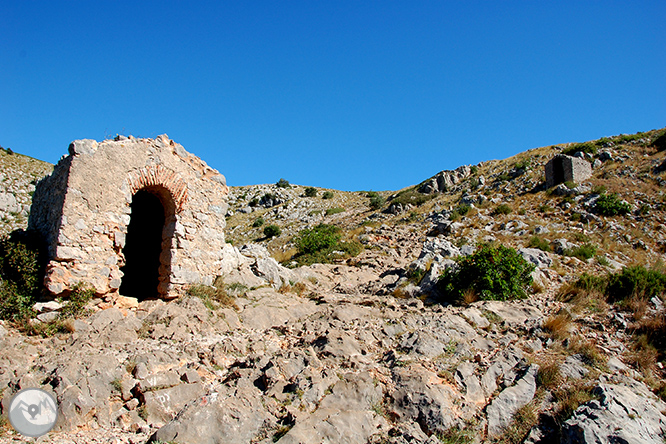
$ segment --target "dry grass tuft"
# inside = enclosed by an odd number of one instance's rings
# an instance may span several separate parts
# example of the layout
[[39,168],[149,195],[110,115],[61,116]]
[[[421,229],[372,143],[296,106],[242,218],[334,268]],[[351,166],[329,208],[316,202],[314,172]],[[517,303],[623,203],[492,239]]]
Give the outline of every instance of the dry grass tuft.
[[575,383],[577,384],[564,387],[554,391],[553,394],[557,402],[555,409],[555,419],[558,424],[562,424],[571,417],[578,407],[594,398],[592,391],[593,387],[582,382]]
[[468,306],[473,303],[478,301],[479,300],[479,296],[477,292],[473,289],[472,290],[471,288],[464,291],[460,299],[460,304],[464,306]]
[[592,342],[584,340],[577,337],[568,339],[567,350],[571,353],[580,355],[587,364],[594,367],[598,367],[604,365],[607,359]]
[[567,313],[562,313],[554,316],[550,316],[543,324],[542,326],[554,340],[562,340],[567,338],[571,335],[572,327],[571,316]]
[[552,390],[559,386],[562,381],[562,377],[560,373],[560,360],[552,358],[540,364],[537,376],[537,382],[538,386],[543,387],[549,390]]

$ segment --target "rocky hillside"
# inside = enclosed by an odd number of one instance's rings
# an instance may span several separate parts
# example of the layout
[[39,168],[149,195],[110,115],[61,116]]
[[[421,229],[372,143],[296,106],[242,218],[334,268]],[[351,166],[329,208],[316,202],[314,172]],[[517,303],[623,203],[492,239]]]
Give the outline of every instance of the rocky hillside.
[[32,195],[35,190],[35,185],[38,180],[52,171],[53,165],[14,152],[10,150],[0,149],[0,234],[7,234],[14,230],[27,227],[27,218],[29,214]]
[[[663,288],[653,297],[620,299],[604,294],[599,282],[589,278],[586,285],[574,285],[585,272],[601,277],[638,263],[663,273],[666,208],[665,154],[656,132],[534,149],[505,160],[490,161],[444,173],[399,192],[342,192],[280,183],[232,188],[227,236],[234,246],[227,273],[213,287],[195,287],[176,301],[138,301],[123,297],[88,302],[89,314],[65,321],[48,335],[30,335],[7,322],[0,324],[0,383],[4,416],[11,395],[24,387],[41,386],[55,394],[61,410],[55,430],[39,442],[68,443],[429,443],[663,443],[666,432],[666,394],[663,339],[666,328]],[[468,294],[463,305],[443,304],[435,284],[439,274],[486,242],[513,247],[536,268],[527,299],[513,301],[475,301],[479,295]],[[332,253],[331,262],[306,265],[298,251],[299,236],[321,223],[336,225],[343,240],[364,246],[358,255]],[[569,150],[593,163],[593,175],[587,182],[544,189],[544,165],[554,154]],[[67,300],[38,305],[37,326],[54,322]],[[23,440],[5,424],[0,443]],[[267,238],[264,230],[274,224],[281,234]]]

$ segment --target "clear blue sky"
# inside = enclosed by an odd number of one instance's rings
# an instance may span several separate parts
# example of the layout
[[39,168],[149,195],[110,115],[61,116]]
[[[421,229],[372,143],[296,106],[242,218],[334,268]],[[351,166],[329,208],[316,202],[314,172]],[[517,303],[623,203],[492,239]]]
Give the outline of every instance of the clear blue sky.
[[272,183],[282,177],[293,183],[349,190],[394,190],[420,182],[439,171],[491,159],[507,157],[530,148],[666,127],[666,1],[341,1],[180,1],[14,1],[0,3],[0,145],[40,159],[56,163],[72,140],[122,134],[149,138],[165,133],[227,176],[229,185]]

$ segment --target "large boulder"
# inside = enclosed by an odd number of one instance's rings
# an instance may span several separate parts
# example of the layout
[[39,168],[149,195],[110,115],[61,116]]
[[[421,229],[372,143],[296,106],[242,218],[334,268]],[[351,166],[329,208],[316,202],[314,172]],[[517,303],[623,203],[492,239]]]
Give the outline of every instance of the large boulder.
[[636,444],[663,444],[666,431],[666,404],[649,391],[645,385],[632,380],[623,385],[600,384],[594,389],[594,393],[597,397],[578,408],[572,417],[564,425],[562,435],[562,443],[567,444],[617,443]]

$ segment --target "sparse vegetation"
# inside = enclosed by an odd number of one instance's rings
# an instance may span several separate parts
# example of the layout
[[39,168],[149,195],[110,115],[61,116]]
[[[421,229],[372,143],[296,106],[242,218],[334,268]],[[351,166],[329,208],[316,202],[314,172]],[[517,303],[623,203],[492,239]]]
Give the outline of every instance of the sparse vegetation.
[[31,232],[17,231],[10,236],[0,239],[0,319],[13,321],[21,323],[26,321],[34,314],[32,308],[39,292],[44,268],[41,238],[35,233]]
[[237,310],[239,308],[236,304],[235,297],[227,292],[223,280],[219,278],[215,281],[213,286],[201,285],[196,285],[190,286],[187,290],[187,296],[196,297],[200,299],[208,309],[212,311],[222,307],[229,307]]
[[[370,204],[369,202],[370,207],[374,210],[378,210],[384,205],[385,201],[385,199],[381,196],[374,192],[374,196],[370,196]],[[368,193],[369,196],[372,193]]]
[[263,218],[264,217],[259,217],[253,222],[252,226],[256,228],[264,225],[265,221]]
[[276,237],[280,235],[281,233],[281,229],[276,225],[272,224],[265,226],[263,232],[265,237],[268,238]]
[[299,252],[294,258],[300,265],[308,265],[314,263],[327,263],[337,259],[343,259],[355,256],[362,250],[361,244],[355,241],[342,241],[342,231],[338,227],[327,224],[320,224],[313,228],[302,230],[294,240]]
[[395,197],[390,200],[391,204],[399,204],[403,206],[411,205],[414,206],[419,206],[432,199],[434,196],[421,193],[415,188],[410,188],[412,189],[405,190],[398,193]]
[[283,178],[280,178],[276,184],[277,187],[280,188],[290,188],[291,186],[289,182]]
[[598,148],[596,144],[592,142],[585,142],[583,143],[577,143],[570,146],[562,151],[562,154],[573,155],[578,152],[593,154],[597,154]]
[[549,241],[546,240],[536,235],[531,237],[527,245],[530,248],[536,248],[543,251],[547,252],[551,252],[552,248]]
[[493,210],[492,215],[496,216],[497,215],[506,215],[512,213],[512,208],[507,204],[500,204]]
[[316,197],[317,193],[317,189],[313,187],[307,187],[306,189],[305,187],[304,193],[306,197]]
[[629,213],[631,210],[631,206],[627,203],[621,200],[620,199],[617,194],[601,194],[596,202],[596,209],[598,213],[604,216],[610,216],[623,215]]
[[481,300],[501,300],[520,299],[527,296],[527,291],[532,283],[531,273],[534,269],[533,265],[529,263],[514,249],[500,245],[496,246],[484,244],[472,255],[459,258],[455,267],[450,267],[443,273],[438,282],[439,293],[445,302],[456,303],[461,300],[465,291],[471,289],[475,291]]
[[327,199],[332,199],[334,197],[334,193],[330,191],[325,191],[322,196],[322,199],[329,200]]
[[564,256],[575,257],[581,260],[588,260],[595,256],[597,252],[597,247],[589,243],[587,243],[581,246],[564,250]]
[[326,209],[325,213],[327,216],[341,213],[345,211],[344,208],[336,207],[334,208],[330,208]]

